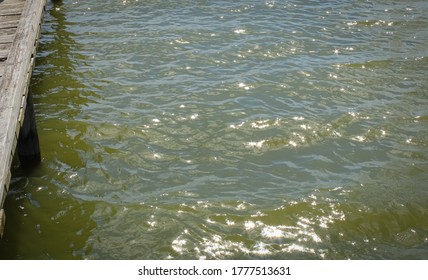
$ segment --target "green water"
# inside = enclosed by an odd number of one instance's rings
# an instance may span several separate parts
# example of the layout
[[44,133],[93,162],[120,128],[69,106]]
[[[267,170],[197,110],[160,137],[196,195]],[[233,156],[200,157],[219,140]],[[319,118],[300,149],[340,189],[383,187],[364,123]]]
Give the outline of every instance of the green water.
[[22,170],[17,159],[12,166],[13,176],[6,204],[7,222],[4,239],[0,241],[0,257],[4,259],[428,259],[428,3],[424,1],[364,0],[308,1],[65,1],[48,2],[32,83],[42,154],[42,164],[34,170]]

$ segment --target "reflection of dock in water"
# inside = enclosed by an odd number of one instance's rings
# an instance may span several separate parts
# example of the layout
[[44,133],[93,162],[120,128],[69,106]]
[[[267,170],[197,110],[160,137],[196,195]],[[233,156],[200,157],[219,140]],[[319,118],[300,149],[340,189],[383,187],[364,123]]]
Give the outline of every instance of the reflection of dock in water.
[[31,165],[40,162],[40,153],[31,92],[29,92],[29,84],[34,64],[35,57],[46,0],[0,0],[0,237],[3,232],[5,221],[3,206],[7,194],[11,176],[10,169],[15,150],[17,150],[22,165]]

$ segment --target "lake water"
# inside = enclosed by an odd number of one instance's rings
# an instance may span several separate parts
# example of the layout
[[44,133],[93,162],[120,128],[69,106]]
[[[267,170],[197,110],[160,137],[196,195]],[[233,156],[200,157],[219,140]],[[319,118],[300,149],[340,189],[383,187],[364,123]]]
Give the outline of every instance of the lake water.
[[10,192],[5,204],[8,219],[4,238],[0,242],[0,257],[12,259],[428,259],[428,2],[391,0],[257,1],[63,0],[48,3],[31,88],[35,97],[37,120],[43,160],[36,170],[22,170],[15,159]]

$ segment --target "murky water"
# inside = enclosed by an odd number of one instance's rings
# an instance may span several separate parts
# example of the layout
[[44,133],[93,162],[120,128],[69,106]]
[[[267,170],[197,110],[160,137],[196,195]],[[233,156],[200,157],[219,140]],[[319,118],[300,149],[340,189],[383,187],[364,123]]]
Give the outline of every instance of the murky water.
[[372,0],[292,1],[168,1],[117,0],[65,1],[61,4],[49,2],[31,87],[34,92],[43,159],[42,166],[32,171],[20,169],[18,161],[14,163],[11,188],[6,204],[8,220],[4,239],[0,241],[0,258],[26,259],[300,259],[428,259],[428,3],[424,1]]

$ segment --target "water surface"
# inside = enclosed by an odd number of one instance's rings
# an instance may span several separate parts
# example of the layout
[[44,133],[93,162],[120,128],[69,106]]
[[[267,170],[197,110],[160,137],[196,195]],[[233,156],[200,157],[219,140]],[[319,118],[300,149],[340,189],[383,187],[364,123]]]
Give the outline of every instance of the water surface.
[[37,170],[22,170],[15,160],[12,181],[6,204],[8,220],[4,239],[0,241],[0,258],[22,259],[428,259],[428,48],[428,4],[424,1],[373,0],[289,1],[119,1],[115,0],[65,1],[61,4],[48,3],[37,60],[31,86],[35,99],[43,162]]

